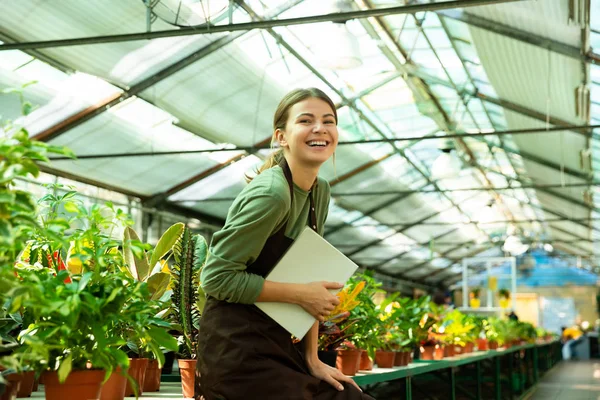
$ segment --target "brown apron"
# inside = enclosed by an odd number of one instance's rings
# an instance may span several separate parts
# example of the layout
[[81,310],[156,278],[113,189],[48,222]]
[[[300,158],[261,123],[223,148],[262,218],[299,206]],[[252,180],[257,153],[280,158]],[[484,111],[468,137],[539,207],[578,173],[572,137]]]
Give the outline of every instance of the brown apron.
[[[344,384],[345,389],[340,393],[328,383],[310,375],[304,357],[304,341],[294,344],[290,333],[255,306],[221,301],[209,296],[201,318],[198,342],[198,359],[196,372],[195,393],[196,400],[203,396],[207,400],[270,399],[303,400],[367,400],[372,398],[360,392],[350,385]],[[248,266],[248,271],[265,277],[271,270],[294,241],[285,236],[287,222],[282,228],[269,238],[255,262]],[[317,230],[316,214],[312,192],[309,193],[310,205],[309,219],[311,228]],[[293,198],[293,183],[290,169],[284,159],[281,164]]]

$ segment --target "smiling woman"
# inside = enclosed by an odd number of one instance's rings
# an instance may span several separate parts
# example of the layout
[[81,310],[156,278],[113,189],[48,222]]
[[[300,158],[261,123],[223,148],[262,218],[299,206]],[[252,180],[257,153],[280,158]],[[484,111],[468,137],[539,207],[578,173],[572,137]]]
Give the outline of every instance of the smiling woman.
[[330,189],[326,180],[318,177],[319,167],[333,155],[338,141],[337,116],[334,104],[322,91],[312,88],[294,90],[284,97],[275,113],[272,142],[281,146],[259,170],[258,174],[240,194],[231,206],[223,229],[214,234],[208,259],[201,276],[202,286],[209,297],[202,316],[202,331],[199,340],[196,386],[196,398],[215,399],[272,398],[275,392],[288,399],[369,399],[352,380],[336,369],[323,364],[318,358],[318,322],[299,343],[294,343],[288,332],[255,306],[255,302],[281,302],[298,304],[321,322],[340,301],[327,290],[341,288],[343,284],[332,282],[314,282],[307,284],[290,284],[267,281],[265,277],[307,224],[322,235],[330,198]]

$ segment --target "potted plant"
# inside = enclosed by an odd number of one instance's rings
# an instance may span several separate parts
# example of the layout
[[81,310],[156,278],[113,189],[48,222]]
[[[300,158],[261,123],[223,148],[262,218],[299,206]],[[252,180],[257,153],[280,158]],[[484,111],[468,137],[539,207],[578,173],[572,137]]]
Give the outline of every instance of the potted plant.
[[393,342],[396,347],[397,352],[394,363],[395,366],[403,366],[407,365],[411,362],[413,350],[420,345],[420,340],[418,332],[420,328],[420,323],[424,315],[428,311],[429,297],[423,297],[419,299],[412,299],[404,297],[398,299],[398,306],[394,308],[393,315],[391,317],[395,322],[391,332]]
[[[351,346],[347,344],[338,348],[338,355],[337,366],[346,370],[350,370],[350,367],[343,366],[347,363],[352,363],[357,353],[359,361],[357,368],[361,366],[360,359],[365,356],[362,367],[368,369],[375,358],[375,353],[379,344],[375,331],[380,324],[379,316],[379,312],[373,300],[374,295],[379,292],[383,292],[380,288],[381,284],[374,279],[369,271],[364,273],[353,275],[348,282],[348,286],[353,289],[360,284],[363,288],[357,295],[356,299],[360,304],[351,310],[349,319],[339,326],[349,335],[346,342],[351,344]],[[353,321],[358,321],[358,323],[353,323]],[[362,351],[366,353],[362,356]]]
[[350,335],[345,332],[358,320],[355,320],[345,324],[342,330],[338,325],[347,320],[351,311],[360,303],[355,299],[364,287],[364,281],[352,288],[348,286],[338,293],[337,297],[339,298],[340,302],[331,313],[329,317],[319,323],[319,346],[318,351],[319,359],[330,366],[335,367],[337,355],[337,349]]
[[[149,245],[145,245],[141,242],[137,233],[130,227],[125,228],[123,238],[123,248],[122,253],[127,266],[127,270],[133,279],[142,282],[147,282],[150,294],[150,300],[161,300],[171,281],[171,275],[168,268],[168,259],[176,242],[181,236],[185,227],[183,223],[176,223],[166,230],[153,248],[146,250]],[[140,394],[146,391],[158,391],[160,387],[160,366],[165,362],[153,356],[152,352],[143,351],[139,343],[128,342],[131,356],[132,354],[130,370],[138,385]],[[156,315],[164,315],[166,310],[169,306],[167,299],[163,300],[161,309],[157,310]],[[126,391],[126,396],[133,394],[133,387],[128,383]]]
[[501,288],[503,289],[499,289],[498,293],[499,297],[499,301],[500,307],[505,309],[509,307],[510,305],[510,299],[511,294],[509,290],[505,288]]
[[381,368],[393,368],[396,355],[395,351],[397,347],[395,342],[399,333],[396,328],[396,314],[394,311],[401,305],[396,301],[397,293],[387,297],[381,304],[376,307],[379,323],[374,328],[372,333],[375,337],[377,341],[377,347],[375,357],[376,364]]
[[[98,398],[101,383],[111,376],[113,370],[119,368],[124,375],[130,364],[122,348],[127,342],[122,332],[128,332],[128,337],[135,337],[143,341],[144,346],[160,350],[160,346],[175,348],[177,342],[165,331],[171,325],[157,318],[140,322],[143,317],[157,313],[158,302],[151,299],[147,282],[136,281],[127,273],[124,259],[118,250],[119,242],[111,237],[110,229],[127,219],[123,213],[109,205],[86,208],[76,201],[75,192],[70,191],[63,195],[49,194],[42,198],[40,213],[41,226],[33,230],[29,241],[17,259],[16,269],[21,285],[17,285],[9,304],[23,312],[24,326],[28,327],[21,335],[24,347],[18,351],[25,356],[36,356],[38,370],[49,370],[44,373],[47,398],[62,396],[70,398]],[[66,393],[72,380],[79,376],[94,380],[87,392],[80,392]],[[66,210],[66,215],[60,215],[59,210]],[[115,220],[105,215],[118,216]],[[159,350],[156,356],[163,357]],[[47,233],[52,230],[54,235]]]
[[196,343],[200,329],[200,319],[206,299],[200,284],[200,274],[208,254],[208,247],[204,238],[200,235],[194,235],[187,226],[173,247],[174,264],[170,268],[172,279],[171,307],[169,316],[175,330],[179,332],[178,338],[179,348],[178,353],[180,357],[178,361],[184,397],[193,397],[196,362]]
[[475,288],[473,289],[472,289],[469,295],[470,299],[469,304],[471,308],[479,308],[481,303],[480,298],[481,289],[479,288]]
[[419,339],[419,345],[420,359],[425,360],[441,360],[444,356],[444,349],[443,344],[440,339],[443,337],[443,332],[439,332],[439,325],[443,317],[444,310],[443,306],[439,306],[430,302],[422,315],[417,328],[417,336]]

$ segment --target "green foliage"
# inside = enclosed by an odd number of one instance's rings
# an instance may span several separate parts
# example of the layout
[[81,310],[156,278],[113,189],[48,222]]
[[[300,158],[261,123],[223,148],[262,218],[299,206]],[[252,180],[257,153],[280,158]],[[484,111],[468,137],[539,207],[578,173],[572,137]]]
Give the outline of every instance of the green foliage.
[[477,336],[473,334],[476,329],[476,325],[472,319],[458,310],[455,309],[445,314],[441,322],[441,325],[438,329],[442,343],[449,345],[459,345],[463,346],[468,343],[473,343]]
[[119,348],[127,344],[114,327],[125,322],[130,315],[127,311],[126,303],[141,287],[129,291],[125,275],[105,272],[87,272],[82,275],[73,276],[72,283],[64,283],[69,276],[67,271],[61,271],[56,274],[50,269],[44,268],[40,270],[32,269],[19,270],[20,284],[12,288],[7,295],[7,305],[10,312],[24,311],[23,317],[25,329],[21,332],[19,340],[24,344],[16,353],[20,359],[34,365],[38,371],[47,369],[59,371],[59,380],[64,381],[72,369],[85,369],[88,361],[96,368],[105,369],[108,375],[117,366],[128,367],[128,359],[126,353]]
[[171,320],[180,333],[179,340],[180,347],[179,352],[181,357],[189,359],[196,358],[196,342],[200,327],[200,318],[204,307],[205,297],[200,285],[200,274],[208,255],[208,247],[204,238],[200,235],[193,235],[190,229],[186,228],[173,247],[174,263],[170,268],[173,290],[171,298]]
[[[35,162],[48,161],[48,154],[59,154],[69,156],[73,156],[72,152],[62,147],[53,146],[29,139],[29,134],[25,128],[8,120],[0,119],[0,130],[3,134],[0,138],[0,265],[12,263],[23,248],[32,231],[39,228],[39,224],[36,218],[36,202],[31,194],[15,188],[15,180],[22,178],[36,178],[39,174],[39,168]],[[30,104],[25,101],[21,89],[8,89],[1,92],[5,95],[15,94],[19,96],[24,114],[32,109]]]
[[370,271],[360,274],[356,274],[351,277],[347,284],[352,289],[357,285],[364,281],[364,287],[361,292],[357,295],[356,300],[361,303],[353,309],[347,322],[342,324],[340,328],[345,330],[348,336],[347,340],[354,346],[367,351],[374,360],[375,352],[380,344],[376,332],[380,324],[379,315],[379,311],[373,300],[374,295],[382,291],[381,284],[374,279]]
[[153,250],[146,251],[137,234],[132,228],[128,227],[124,230],[123,247],[123,256],[127,265],[127,270],[134,279],[148,283],[151,295],[151,299],[156,300],[160,299],[164,295],[168,288],[171,281],[171,275],[167,269],[168,258],[163,260],[163,257],[171,254],[175,245],[183,233],[185,226],[183,223],[176,223],[166,230],[157,243]]

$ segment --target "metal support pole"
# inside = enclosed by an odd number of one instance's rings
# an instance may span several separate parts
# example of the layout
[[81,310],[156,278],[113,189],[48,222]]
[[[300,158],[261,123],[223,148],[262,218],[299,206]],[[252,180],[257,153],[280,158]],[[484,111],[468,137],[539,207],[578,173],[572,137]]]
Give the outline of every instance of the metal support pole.
[[405,399],[408,400],[412,400],[412,378],[409,376],[408,375],[405,379]]
[[449,399],[452,400],[456,400],[456,379],[454,369],[453,367],[450,367],[448,371],[450,388],[450,395]]
[[513,366],[514,360],[514,353],[510,352],[508,355],[509,367],[508,375],[509,375],[508,381],[509,393],[509,400],[513,400],[514,396],[513,378],[514,370]]
[[494,382],[495,396],[495,400],[502,400],[501,377],[500,373],[501,369],[501,358],[502,357],[498,356],[494,358]]
[[482,400],[482,368],[481,361],[477,361],[476,364],[476,384],[477,382],[476,396],[477,400]]

